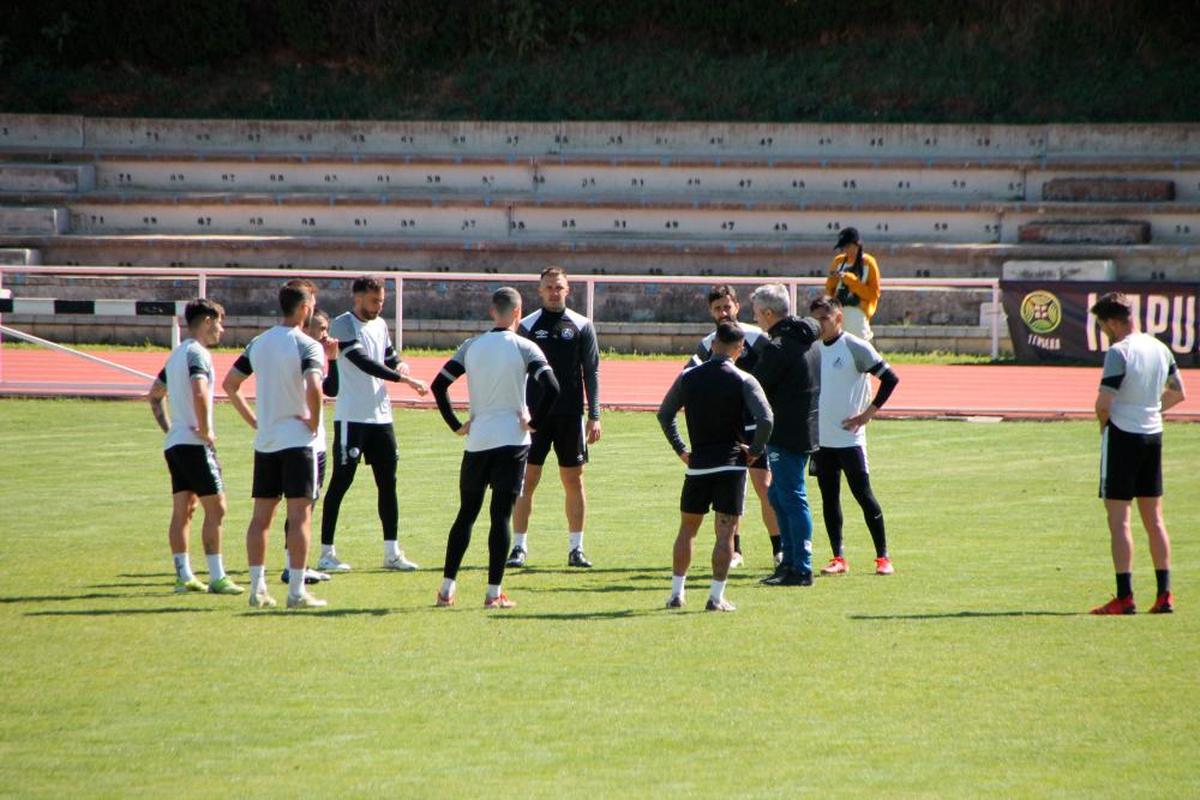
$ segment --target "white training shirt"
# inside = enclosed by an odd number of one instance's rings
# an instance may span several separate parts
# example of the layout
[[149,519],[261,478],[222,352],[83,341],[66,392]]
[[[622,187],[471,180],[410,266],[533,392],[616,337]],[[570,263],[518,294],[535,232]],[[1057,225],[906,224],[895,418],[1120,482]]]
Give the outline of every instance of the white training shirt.
[[207,379],[208,416],[207,425],[209,431],[213,431],[213,399],[215,375],[210,352],[196,340],[189,338],[182,342],[172,351],[160,376],[165,378],[169,408],[170,424],[164,443],[164,450],[179,445],[205,445],[206,443],[193,429],[199,427],[192,392],[192,380]]
[[366,323],[350,312],[345,312],[337,317],[330,326],[329,336],[339,341],[340,348],[339,369],[339,390],[335,401],[334,420],[364,423],[392,423],[393,417],[385,381],[365,373],[343,356],[354,350],[360,350],[371,360],[383,364],[392,344],[387,324],[380,316]]
[[[1145,333],[1135,332],[1110,347],[1105,356],[1101,390],[1115,394],[1110,412],[1110,421],[1123,432],[1138,434],[1151,434],[1162,432],[1161,397],[1169,375],[1176,371],[1176,362],[1170,349],[1155,337]],[[1119,389],[1108,385],[1119,381]]]
[[295,447],[314,447],[316,437],[302,418],[307,415],[305,375],[315,372],[319,381],[324,367],[324,354],[320,344],[296,328],[279,325],[271,328],[250,342],[243,354],[249,359],[257,382],[256,397],[257,431],[254,442],[255,451],[272,452]]
[[837,448],[866,446],[866,431],[864,425],[853,432],[841,428],[842,421],[862,413],[870,403],[871,384],[868,371],[884,361],[870,343],[852,334],[843,332],[831,345],[821,341],[820,356],[819,427],[819,446]]
[[532,342],[508,330],[493,330],[465,341],[452,358],[464,367],[468,380],[471,425],[465,447],[467,451],[476,452],[506,446],[530,445],[531,435],[522,428],[522,420],[528,419],[525,395],[527,375],[536,378],[542,370],[551,368],[540,348]]

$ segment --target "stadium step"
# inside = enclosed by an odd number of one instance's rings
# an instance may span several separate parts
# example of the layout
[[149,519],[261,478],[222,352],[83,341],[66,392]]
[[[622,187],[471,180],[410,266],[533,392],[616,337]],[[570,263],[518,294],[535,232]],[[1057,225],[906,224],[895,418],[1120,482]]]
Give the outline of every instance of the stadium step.
[[54,193],[90,191],[95,188],[95,167],[90,164],[47,164],[3,162],[0,166],[0,192],[41,192]]
[[[414,237],[214,236],[97,236],[75,235],[10,237],[11,242],[40,250],[43,263],[70,265],[301,268],[360,270],[405,270],[435,272],[523,273],[537,270],[549,263],[558,263],[574,274],[810,276],[825,275],[833,253],[828,242],[755,241],[732,244],[709,241],[686,242],[622,237],[581,237],[569,242],[554,238],[465,242],[461,240]],[[1200,247],[1168,245],[1120,246],[1101,245],[889,243],[866,241],[866,249],[877,257],[884,277],[999,277],[1005,260],[1113,260],[1121,279],[1149,280],[1168,275],[1177,280],[1200,280]]]
[[7,237],[64,234],[68,228],[68,212],[66,208],[40,207],[0,206],[0,235]]
[[311,153],[538,156],[547,154],[590,155],[783,158],[892,157],[915,158],[1034,158],[1059,157],[1185,158],[1200,156],[1200,126],[1193,123],[1143,125],[1047,124],[1032,125],[826,124],[643,122],[552,122],[538,123],[443,121],[423,122],[211,120],[132,119],[42,115],[2,114],[0,118],[0,148],[31,150],[66,149],[147,153],[188,151],[218,153],[251,149],[260,153]]
[[1115,220],[1100,221],[1088,220],[1048,220],[1026,223],[1019,228],[1019,238],[1020,242],[1044,244],[1076,244],[1137,245],[1150,243],[1152,224],[1147,221]]
[[38,265],[42,263],[40,253],[40,251],[34,249],[20,248],[0,248],[0,266],[15,266]]
[[1042,199],[1050,201],[1081,202],[1169,202],[1176,200],[1175,180],[1163,180],[1107,177],[1087,178],[1059,178],[1046,182],[1042,188]]
[[[1067,159],[1063,160],[994,160],[867,158],[804,160],[707,158],[703,159],[614,157],[606,159],[562,156],[437,158],[432,156],[274,155],[246,151],[234,154],[110,154],[62,152],[43,156],[50,162],[72,160],[92,163],[97,189],[125,191],[218,192],[322,192],[448,196],[459,193],[553,198],[561,196],[714,199],[808,202],[919,201],[966,202],[986,200],[1082,200],[1076,184],[1065,192],[1062,180],[1123,184],[1094,195],[1091,200],[1166,200],[1200,201],[1200,160],[1180,161]],[[1130,192],[1129,185],[1175,183],[1175,196],[1163,198],[1158,194]],[[31,157],[0,150],[0,161]]]
[[[764,203],[626,200],[589,201],[578,198],[524,201],[516,198],[459,197],[445,200],[396,196],[294,194],[284,195],[118,194],[88,193],[53,198],[70,209],[70,231],[82,234],[246,235],[446,238],[468,247],[480,241],[556,239],[569,243],[589,238],[662,239],[682,242],[717,241],[727,245],[766,242],[829,241],[844,227],[854,226],[871,242],[1016,243],[1022,228],[1055,219],[1076,220],[1093,235],[1063,241],[1200,244],[1200,204],[919,203]],[[1114,219],[1144,221],[1147,236],[1126,234],[1113,238],[1108,221]],[[27,203],[30,195],[0,195],[1,201]],[[1036,235],[1023,241],[1044,241]]]

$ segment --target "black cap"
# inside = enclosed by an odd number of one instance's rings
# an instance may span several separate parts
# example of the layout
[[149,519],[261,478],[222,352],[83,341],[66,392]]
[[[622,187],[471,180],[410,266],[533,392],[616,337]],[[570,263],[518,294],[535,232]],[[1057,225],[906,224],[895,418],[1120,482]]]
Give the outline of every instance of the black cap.
[[848,227],[841,230],[840,234],[834,249],[840,249],[851,243],[858,244],[860,241],[859,234],[856,228],[852,227]]

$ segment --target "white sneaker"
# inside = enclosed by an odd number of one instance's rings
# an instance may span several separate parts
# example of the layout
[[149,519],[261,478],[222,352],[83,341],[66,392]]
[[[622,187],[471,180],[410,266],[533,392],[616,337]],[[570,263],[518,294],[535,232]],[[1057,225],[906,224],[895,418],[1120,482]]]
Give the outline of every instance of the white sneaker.
[[324,607],[328,605],[326,600],[316,598],[307,591],[303,591],[299,596],[288,595],[287,600],[287,608],[292,609],[317,608]]
[[735,551],[732,557],[729,565],[731,569],[740,567],[744,565],[744,559],[742,554]]
[[776,568],[782,564],[783,555],[782,551],[778,553],[774,554],[774,561]]
[[259,592],[252,592],[249,597],[249,606],[253,608],[274,608],[277,604],[275,599],[264,590]]
[[352,568],[349,564],[339,560],[336,555],[330,554],[328,555],[322,555],[317,564],[317,569],[322,572],[337,573],[349,572]]
[[394,558],[385,558],[383,565],[384,569],[400,571],[415,571],[419,569],[419,566],[406,558],[404,551],[400,551]]
[[305,569],[305,582],[330,581],[332,577],[326,572],[319,571],[308,568]]

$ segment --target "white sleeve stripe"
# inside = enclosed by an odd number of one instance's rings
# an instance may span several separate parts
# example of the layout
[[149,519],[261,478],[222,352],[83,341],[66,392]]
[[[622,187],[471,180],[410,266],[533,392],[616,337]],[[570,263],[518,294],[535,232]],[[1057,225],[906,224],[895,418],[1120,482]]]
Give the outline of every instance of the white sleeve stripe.
[[361,342],[355,340],[353,343],[342,349],[342,352],[348,352],[355,349],[362,349]]
[[439,372],[440,375],[444,377],[448,380],[453,381],[456,379],[456,376],[452,375],[449,371],[444,368],[442,368]]
[[545,364],[539,369],[534,373],[533,378],[536,379],[544,372],[551,369],[550,364]]

